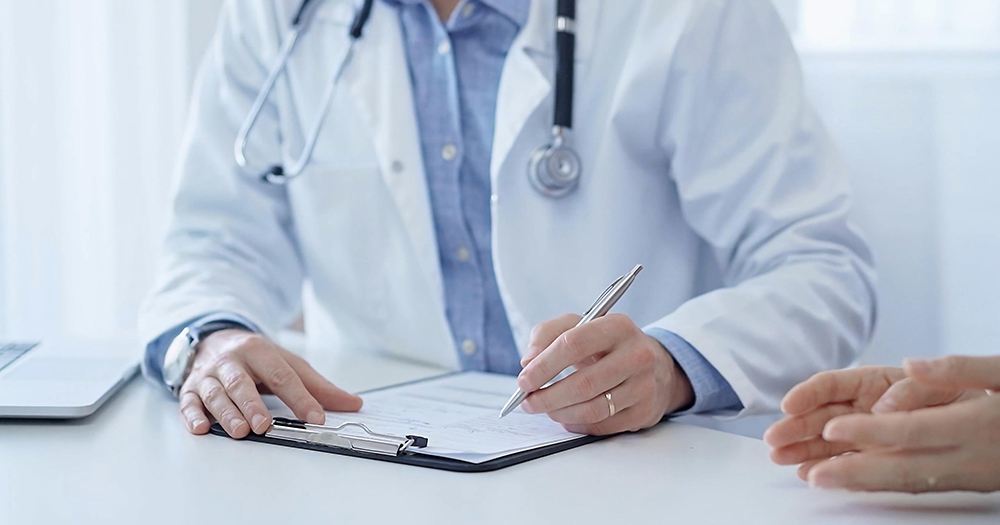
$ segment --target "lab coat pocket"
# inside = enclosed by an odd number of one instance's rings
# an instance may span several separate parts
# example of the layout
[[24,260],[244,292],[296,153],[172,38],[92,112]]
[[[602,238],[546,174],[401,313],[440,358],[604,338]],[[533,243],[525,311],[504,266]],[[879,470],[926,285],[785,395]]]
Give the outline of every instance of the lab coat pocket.
[[338,326],[340,331],[355,338],[369,339],[380,331],[375,327],[383,326],[386,316],[386,295],[390,249],[392,200],[382,180],[379,168],[373,165],[334,166],[327,163],[316,163],[306,170],[300,179],[289,185],[289,196],[300,241],[304,264],[319,303]]

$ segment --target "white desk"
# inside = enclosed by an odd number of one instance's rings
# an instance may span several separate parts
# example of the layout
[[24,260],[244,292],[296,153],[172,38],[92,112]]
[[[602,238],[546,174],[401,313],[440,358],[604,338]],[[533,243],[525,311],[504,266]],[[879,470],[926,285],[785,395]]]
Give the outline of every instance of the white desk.
[[[189,436],[180,421],[175,401],[138,378],[94,416],[78,422],[0,422],[0,524],[71,523],[309,523],[313,518],[325,523],[417,525],[423,523],[487,524],[574,523],[791,523],[1000,523],[1000,495],[858,495],[810,490],[795,477],[793,469],[772,466],[767,459],[767,447],[760,441],[670,422],[642,433],[614,438],[492,473],[458,474],[220,438]],[[332,356],[314,363],[347,390],[359,390],[432,375],[440,371],[410,364],[366,358]]]

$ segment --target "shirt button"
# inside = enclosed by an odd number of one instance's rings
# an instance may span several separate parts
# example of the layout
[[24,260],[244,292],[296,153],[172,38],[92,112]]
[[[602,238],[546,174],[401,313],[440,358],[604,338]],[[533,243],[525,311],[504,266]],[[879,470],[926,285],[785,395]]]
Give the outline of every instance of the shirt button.
[[447,161],[453,160],[457,155],[457,147],[453,144],[446,144],[442,149],[442,158]]
[[467,262],[470,257],[470,253],[467,248],[463,246],[464,247],[459,247],[456,251],[456,255],[457,259],[461,262]]
[[470,339],[465,339],[462,344],[462,350],[464,354],[470,356],[476,353],[476,345],[474,341]]
[[438,46],[437,50],[440,55],[447,55],[451,50],[450,40],[445,39],[440,42]]
[[474,4],[470,2],[466,3],[462,10],[462,12],[463,16],[468,17],[472,14],[475,8]]

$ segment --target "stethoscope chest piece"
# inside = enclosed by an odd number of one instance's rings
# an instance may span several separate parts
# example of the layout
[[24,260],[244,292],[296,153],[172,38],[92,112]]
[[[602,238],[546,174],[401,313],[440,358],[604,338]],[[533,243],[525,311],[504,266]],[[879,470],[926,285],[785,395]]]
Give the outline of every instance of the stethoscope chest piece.
[[542,194],[554,198],[562,197],[572,192],[578,185],[581,177],[582,165],[580,158],[574,150],[562,142],[557,135],[557,140],[554,144],[539,147],[532,152],[529,163],[528,172],[529,179],[533,187]]

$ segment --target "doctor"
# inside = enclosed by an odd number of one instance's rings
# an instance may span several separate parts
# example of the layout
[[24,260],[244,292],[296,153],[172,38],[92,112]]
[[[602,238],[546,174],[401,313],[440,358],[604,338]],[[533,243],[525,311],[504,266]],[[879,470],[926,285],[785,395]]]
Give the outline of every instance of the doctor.
[[[301,0],[229,1],[197,81],[160,280],[141,312],[141,332],[148,342],[144,371],[179,395],[182,416],[191,433],[205,433],[213,417],[235,438],[266,430],[269,419],[259,393],[276,393],[303,419],[320,424],[327,410],[358,410],[360,399],[338,389],[270,337],[303,311],[310,339],[354,352],[377,352],[453,368],[520,374],[519,387],[532,392],[571,363],[581,370],[560,384],[528,396],[523,409],[546,414],[573,431],[602,434],[645,428],[676,412],[751,414],[775,409],[786,390],[820,370],[847,365],[871,337],[875,311],[871,254],[848,220],[851,202],[844,164],[804,96],[799,66],[783,25],[766,0],[663,0],[558,2],[545,0],[375,0],[369,11],[350,0],[314,0],[299,15]],[[609,282],[638,263],[647,267],[612,315],[573,329],[580,313]],[[251,109],[298,18],[301,31],[271,92],[256,112]]]

